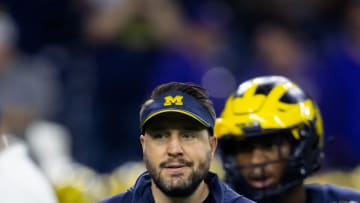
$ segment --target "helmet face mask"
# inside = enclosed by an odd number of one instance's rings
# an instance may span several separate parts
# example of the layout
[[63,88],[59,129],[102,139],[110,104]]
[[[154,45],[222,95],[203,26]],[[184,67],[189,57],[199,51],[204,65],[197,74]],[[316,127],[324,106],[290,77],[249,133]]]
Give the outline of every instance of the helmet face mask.
[[[226,182],[239,192],[250,198],[260,202],[274,198],[297,185],[301,184],[306,177],[319,169],[322,150],[323,133],[321,115],[315,103],[295,84],[283,77],[275,76],[256,78],[239,85],[239,90],[233,95],[229,97],[220,118],[216,122],[214,131],[219,140],[219,151],[226,174]],[[254,153],[255,148],[261,148],[266,151],[278,152],[274,157],[246,165],[239,164],[241,154]],[[286,153],[282,152],[282,147],[287,144],[289,149]]]
[[227,182],[239,191],[246,196],[249,196],[258,201],[266,198],[273,197],[280,188],[279,187],[285,173],[288,162],[292,159],[291,154],[293,154],[292,149],[293,140],[288,131],[281,130],[252,136],[242,139],[230,135],[222,138],[219,142],[219,148],[226,148],[226,150],[222,151],[222,157],[227,157],[224,166],[226,173]]

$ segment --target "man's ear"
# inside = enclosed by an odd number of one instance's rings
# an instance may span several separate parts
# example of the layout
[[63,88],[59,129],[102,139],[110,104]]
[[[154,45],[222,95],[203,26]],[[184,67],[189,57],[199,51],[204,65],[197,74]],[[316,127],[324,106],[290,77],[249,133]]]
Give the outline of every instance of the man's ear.
[[141,133],[140,137],[139,137],[142,148],[143,153],[145,150],[145,143],[144,145],[145,140],[145,136],[142,134]]
[[210,143],[211,149],[212,159],[215,155],[215,152],[217,147],[218,141],[217,137],[213,136],[210,137]]

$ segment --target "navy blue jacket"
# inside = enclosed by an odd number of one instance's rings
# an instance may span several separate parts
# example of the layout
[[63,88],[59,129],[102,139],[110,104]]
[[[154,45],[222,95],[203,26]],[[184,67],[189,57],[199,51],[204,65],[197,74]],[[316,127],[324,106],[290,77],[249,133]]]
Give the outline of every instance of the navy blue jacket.
[[333,185],[332,185],[307,184],[309,185],[304,186],[306,187],[307,201],[309,203],[360,203],[360,193],[349,188],[335,186]]
[[[127,191],[99,202],[97,203],[154,203],[154,201],[151,190],[151,178],[148,172],[146,172],[139,176],[134,186]],[[235,192],[228,186],[224,183],[219,180],[217,175],[213,173],[209,172],[205,180],[206,183],[208,184],[212,201],[210,202],[219,203],[252,203],[254,202],[240,195]]]

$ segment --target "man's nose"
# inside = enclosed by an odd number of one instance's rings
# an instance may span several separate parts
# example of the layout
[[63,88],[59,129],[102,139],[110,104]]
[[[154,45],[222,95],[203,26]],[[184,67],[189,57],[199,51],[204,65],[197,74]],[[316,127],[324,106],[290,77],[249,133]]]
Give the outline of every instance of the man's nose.
[[252,153],[251,160],[251,164],[261,164],[265,162],[266,162],[266,155],[263,149],[260,148],[262,147],[255,147]]
[[182,155],[183,153],[183,147],[181,141],[177,136],[173,136],[170,141],[168,145],[167,151],[170,156],[175,156]]

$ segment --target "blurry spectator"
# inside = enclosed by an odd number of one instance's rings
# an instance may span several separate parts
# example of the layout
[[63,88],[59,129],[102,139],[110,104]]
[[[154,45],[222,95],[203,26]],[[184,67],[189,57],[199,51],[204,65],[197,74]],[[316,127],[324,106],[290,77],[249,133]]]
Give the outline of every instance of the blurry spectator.
[[302,1],[290,0],[272,0],[268,1],[254,0],[245,0],[241,1],[235,0],[224,0],[229,3],[229,4],[236,14],[236,25],[240,30],[242,32],[249,34],[247,30],[252,30],[259,22],[265,19],[285,19],[292,24],[299,26],[306,33],[315,37],[322,37],[323,32],[332,29],[337,26],[337,20],[343,9],[341,9],[346,1],[338,0],[306,0]]
[[78,39],[80,28],[79,24],[81,15],[83,10],[79,9],[82,0],[51,0],[51,4],[48,0],[27,1],[11,0],[1,0],[0,4],[8,11],[17,23],[19,30],[19,35],[18,46],[23,52],[31,54],[37,53],[41,49],[49,44],[60,43],[64,43]]
[[157,11],[156,7],[148,14],[157,20],[156,24],[159,25],[169,24],[168,29],[177,31],[165,38],[160,35],[161,42],[158,47],[157,53],[154,57],[154,62],[148,74],[147,81],[147,91],[161,83],[173,81],[189,82],[189,81],[201,84],[208,89],[210,97],[214,101],[216,110],[219,111],[224,102],[225,96],[235,89],[235,79],[229,68],[240,58],[232,53],[227,39],[228,25],[231,18],[232,14],[225,4],[216,1],[198,2],[187,2],[182,4],[161,0],[157,0],[158,4],[166,5],[167,13],[172,13],[171,18]]
[[56,203],[57,201],[54,193],[50,184],[31,159],[27,150],[26,144],[8,131],[8,127],[4,121],[2,115],[0,115],[0,188],[0,198],[2,203]]
[[52,183],[58,183],[64,180],[76,169],[74,161],[72,160],[70,147],[71,145],[70,135],[64,127],[56,123],[52,122],[44,121],[36,122],[29,126],[25,132],[27,141],[32,149],[32,152],[37,155],[37,159],[39,167],[41,168]]
[[69,133],[64,127],[56,123],[44,121],[33,123],[26,131],[26,138],[33,151],[37,156],[38,164],[55,189],[59,203],[92,203],[110,194],[110,190],[105,178],[104,178],[91,169],[74,161],[71,155],[71,141]]
[[1,12],[0,15],[0,110],[2,114],[2,121],[7,127],[7,132],[23,140],[27,128],[32,122],[43,119],[52,119],[57,110],[57,105],[56,101],[58,88],[54,72],[48,64],[41,60],[26,56],[17,51],[16,42],[18,34],[16,25],[10,17],[5,13]]
[[245,69],[239,70],[239,81],[244,81],[252,77],[255,77],[261,75],[284,75],[297,83],[318,100],[319,95],[318,91],[317,80],[318,73],[322,68],[319,61],[315,59],[315,53],[312,52],[311,45],[305,41],[295,29],[285,23],[273,22],[267,22],[269,23],[259,24],[254,33],[253,46],[254,55],[252,64]]
[[64,94],[62,98],[64,104],[59,120],[68,127],[73,138],[72,152],[75,160],[92,168],[101,173],[111,172],[116,167],[127,161],[141,159],[140,149],[133,137],[138,135],[137,125],[137,117],[131,113],[137,109],[141,102],[145,91],[143,83],[151,54],[145,47],[139,46],[138,40],[143,41],[142,34],[133,36],[134,40],[126,40],[129,35],[125,33],[134,31],[139,24],[134,17],[139,11],[134,9],[138,5],[136,1],[87,1],[84,7],[88,12],[84,17],[83,34],[82,38],[74,43],[57,46],[50,46],[41,53],[60,70],[63,90]]
[[[209,12],[205,14],[199,9],[185,19],[183,12],[179,5],[171,1],[159,0],[154,1],[142,0],[104,1],[89,0],[84,8],[88,11],[84,17],[84,33],[83,38],[75,43],[59,47],[50,47],[44,51],[45,55],[54,65],[60,69],[64,93],[63,99],[64,103],[60,119],[70,130],[73,140],[73,151],[75,160],[93,168],[99,172],[109,172],[123,163],[134,160],[140,160],[141,156],[139,147],[132,137],[138,134],[137,127],[133,125],[138,120],[132,113],[140,104],[149,90],[160,82],[177,81],[188,81],[206,84],[212,96],[214,86],[217,92],[223,94],[232,91],[235,87],[235,80],[229,71],[225,68],[221,68],[209,73],[210,69],[214,67],[223,67],[219,56],[226,47],[223,41],[223,24],[216,18],[224,13]],[[226,87],[213,85],[219,80],[226,80]]]
[[358,122],[360,111],[359,102],[360,104],[360,96],[358,93],[360,85],[359,79],[360,73],[360,2],[351,0],[345,12],[344,25],[344,29],[327,39],[324,44],[324,48],[323,52],[326,58],[326,68],[322,75],[323,82],[321,92],[323,94],[320,106],[323,110],[325,126],[329,126],[327,130],[328,134],[334,137],[334,143],[328,145],[327,152],[327,163],[329,167],[335,167],[349,170],[360,163],[360,157],[355,155],[360,153],[360,136],[360,126]]

